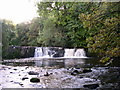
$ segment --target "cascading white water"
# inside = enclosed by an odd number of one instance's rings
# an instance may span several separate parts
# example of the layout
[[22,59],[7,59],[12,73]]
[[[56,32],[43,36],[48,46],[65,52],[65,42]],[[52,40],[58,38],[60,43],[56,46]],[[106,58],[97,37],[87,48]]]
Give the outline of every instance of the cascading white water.
[[49,47],[37,47],[36,46],[35,51],[34,57],[45,57],[46,58],[53,57],[53,56],[56,52],[49,49]]
[[49,50],[48,47],[43,47],[43,52],[42,52],[44,57],[49,57],[49,53],[48,55]]
[[[44,57],[45,58],[49,58],[54,57],[54,55],[59,53],[59,54],[62,52],[59,52],[59,47],[57,51],[56,52],[53,48],[51,49],[48,47],[36,47],[34,57],[38,57],[43,58]],[[84,49],[63,49],[63,51],[65,51],[63,54],[62,58],[86,58],[86,55]],[[59,56],[58,55],[58,57],[59,57]]]
[[76,49],[78,50],[72,49],[65,49],[65,52],[64,57],[69,58],[86,58],[86,55],[84,49]]
[[36,47],[34,57],[49,57],[48,52],[48,50],[49,52],[48,47]]
[[43,52],[42,47],[36,47],[34,57],[42,57],[43,56]]
[[74,55],[76,57],[86,57],[86,55],[84,49],[77,49]]
[[75,50],[73,49],[65,49],[64,57],[73,57],[74,55]]

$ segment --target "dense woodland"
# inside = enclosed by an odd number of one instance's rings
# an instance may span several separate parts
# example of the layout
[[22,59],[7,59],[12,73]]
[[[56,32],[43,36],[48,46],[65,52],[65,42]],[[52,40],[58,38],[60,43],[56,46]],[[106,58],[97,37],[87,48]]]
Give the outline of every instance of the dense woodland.
[[115,57],[120,57],[120,14],[120,2],[101,2],[97,3],[93,2],[84,2],[80,3],[72,2],[39,2],[41,3],[37,3],[39,17],[35,18],[30,22],[24,23],[22,23],[15,25],[10,21],[6,20],[2,20],[2,33],[3,39],[2,37],[3,53],[7,47],[12,45],[17,46],[45,46],[49,47],[50,46],[74,48],[75,47],[80,48],[84,48],[88,49],[89,52],[98,53],[98,56],[101,57],[101,60],[103,63],[109,60],[111,60]]

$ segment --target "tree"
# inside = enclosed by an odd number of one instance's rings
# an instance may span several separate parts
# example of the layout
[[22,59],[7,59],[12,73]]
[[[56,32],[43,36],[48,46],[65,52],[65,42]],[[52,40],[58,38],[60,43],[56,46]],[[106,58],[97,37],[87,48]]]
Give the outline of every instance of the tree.
[[81,19],[82,17],[83,23],[85,28],[88,29],[89,32],[91,32],[90,35],[91,36],[87,39],[89,51],[93,52],[98,53],[98,56],[101,57],[101,60],[104,64],[107,61],[111,60],[115,57],[119,57],[120,55],[120,39],[119,35],[120,37],[119,25],[120,23],[119,18],[120,20],[119,13],[120,15],[119,6],[120,8],[119,3],[120,5],[119,1],[118,3],[112,3],[114,2],[110,3],[106,2],[108,3],[103,2],[105,3],[95,3],[100,7],[94,8],[95,7],[91,7],[89,8],[93,11],[92,12],[87,14],[85,13],[81,14],[80,17]]
[[48,19],[45,21],[44,20],[43,26],[44,24],[43,30],[39,32],[39,37],[37,38],[38,42],[39,43],[43,45],[41,46],[64,46],[64,40],[65,42],[64,37],[60,29],[62,29],[60,27],[56,27],[56,26],[53,19],[55,18],[50,18]]
[[[86,9],[85,9],[87,5],[84,4],[86,3],[78,3],[62,2],[41,2],[39,3],[38,4],[38,12],[40,16],[40,17],[45,18],[44,20],[46,21],[47,19],[51,20],[48,18],[55,18],[53,19],[52,19],[54,23],[56,28],[62,27],[61,31],[63,36],[64,36],[64,40],[66,41],[64,45],[66,45],[63,47],[86,47],[87,43],[86,44],[87,32],[83,27],[83,26],[82,22],[79,19],[79,14],[86,11]],[[48,28],[52,27],[51,28],[53,27],[52,25]],[[47,40],[46,38],[44,41]],[[84,7],[84,11],[83,9]],[[48,22],[47,24],[49,24]],[[47,26],[46,24],[45,26]]]
[[14,41],[16,36],[15,33],[15,27],[11,21],[5,20],[1,20],[2,24],[2,50],[3,58],[6,54],[4,53],[6,53],[6,49],[7,49],[9,45],[14,45]]
[[39,32],[43,29],[43,24],[41,23],[42,21],[42,19],[38,17],[36,18],[32,18],[34,19],[30,22],[29,26],[29,30],[26,35],[28,38],[28,45],[33,46],[39,46],[39,44],[37,40],[38,36],[39,36]]
[[20,23],[22,24],[17,24],[16,27],[16,45],[25,46],[29,45],[28,44],[28,39],[27,34],[29,30],[29,25],[31,24],[27,23]]

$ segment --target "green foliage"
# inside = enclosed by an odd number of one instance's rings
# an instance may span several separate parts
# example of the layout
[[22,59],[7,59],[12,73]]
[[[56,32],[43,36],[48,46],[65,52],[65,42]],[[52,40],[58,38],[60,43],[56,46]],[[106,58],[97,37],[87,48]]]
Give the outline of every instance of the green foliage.
[[119,18],[120,20],[119,13],[120,15],[118,7],[119,9],[119,6],[120,8],[119,3],[101,3],[98,8],[90,7],[90,9],[94,8],[94,10],[90,13],[87,14],[83,13],[80,15],[80,18],[82,18],[84,26],[84,27],[88,29],[90,36],[91,37],[87,38],[88,46],[89,50],[92,52],[98,53],[98,56],[102,57],[101,60],[102,62],[106,62],[107,61],[112,59],[110,58],[116,57],[120,57],[120,39],[119,35],[120,37],[119,25],[120,23]]
[[44,26],[43,31],[40,31],[39,33],[39,37],[37,38],[38,42],[39,43],[43,45],[44,46],[64,46],[65,42],[64,38],[60,29],[60,27],[57,27],[54,22],[53,18],[50,18],[44,22]]
[[[47,45],[51,46],[51,42],[48,42],[51,40],[45,39],[43,39],[48,37],[45,34],[45,33],[47,34],[51,27],[51,32],[55,33],[52,28],[55,27],[57,31],[57,32],[61,31],[64,37],[63,38],[60,42],[62,43],[62,40],[64,39],[63,43],[65,41],[64,47],[86,47],[87,43],[86,44],[86,39],[88,36],[86,29],[83,28],[83,24],[82,23],[79,19],[79,15],[82,11],[84,7],[85,9],[87,5],[84,4],[86,3],[77,3],[63,2],[65,3],[61,2],[43,2],[41,3],[42,2],[38,3],[38,12],[40,16],[40,17],[45,18],[44,26],[45,26],[43,31],[44,32],[39,32],[41,33],[40,37],[42,34],[46,36],[44,36],[41,38],[39,37],[41,42],[42,41],[49,43]],[[52,39],[52,37],[49,37],[55,44],[56,42],[55,46],[57,46],[57,41],[60,40],[58,36],[58,39],[56,36],[56,40],[52,40],[55,38]],[[47,23],[47,21],[51,22],[50,21],[54,23],[53,25],[48,25],[51,23]],[[59,31],[59,27],[62,27],[62,29],[60,30]],[[60,46],[63,46],[63,44],[60,44]],[[45,29],[45,27],[50,27],[48,28]],[[45,30],[48,30],[47,33]],[[54,33],[53,35],[55,36]],[[50,20],[47,20],[48,19]]]
[[15,27],[11,21],[5,20],[1,20],[2,24],[2,53],[3,57],[6,55],[6,51],[9,45],[13,45],[14,44],[15,36]]

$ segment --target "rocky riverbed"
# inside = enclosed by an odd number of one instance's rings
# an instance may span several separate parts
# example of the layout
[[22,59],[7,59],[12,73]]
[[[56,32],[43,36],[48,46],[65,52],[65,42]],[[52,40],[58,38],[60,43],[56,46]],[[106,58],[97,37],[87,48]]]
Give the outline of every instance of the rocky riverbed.
[[108,88],[115,89],[119,89],[120,77],[119,70],[120,68],[118,67],[102,67],[84,68],[61,68],[57,69],[50,67],[46,66],[46,67],[26,66],[12,66],[0,65],[0,89],[5,88],[75,88],[92,89],[101,89]]

